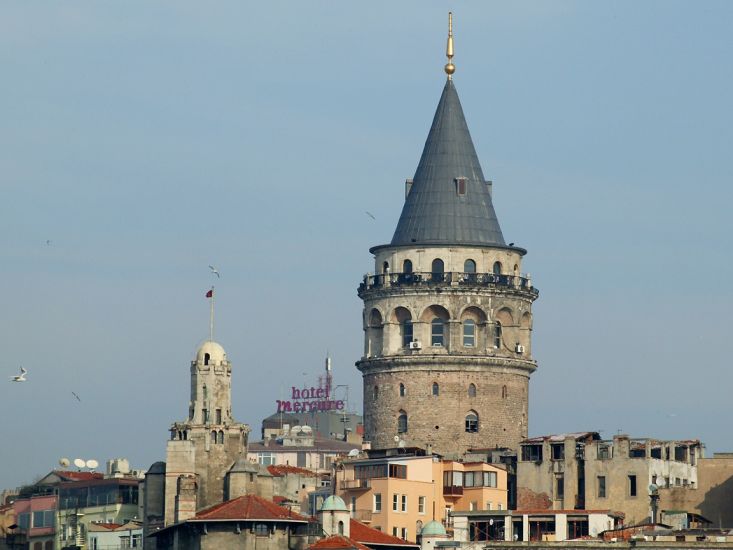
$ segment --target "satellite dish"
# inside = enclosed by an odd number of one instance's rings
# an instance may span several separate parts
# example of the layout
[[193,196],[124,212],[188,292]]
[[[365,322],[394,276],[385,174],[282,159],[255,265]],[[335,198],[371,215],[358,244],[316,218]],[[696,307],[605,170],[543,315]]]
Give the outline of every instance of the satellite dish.
[[79,458],[75,459],[74,458],[73,464],[78,468],[84,468],[86,464],[87,463],[83,460]]
[[394,438],[394,440],[396,443],[400,441],[400,437],[397,435],[395,435]]
[[99,465],[98,461],[94,459],[91,459],[86,461],[86,467],[90,469],[94,469],[98,467]]
[[494,520],[492,519],[490,519],[489,522],[490,525],[493,525],[494,524]]
[[357,449],[353,449],[349,451],[348,456],[351,457],[355,457],[359,455],[360,451]]
[[59,464],[63,467],[68,467],[70,464],[71,463],[69,459],[67,458],[62,458],[59,460]]
[[658,491],[658,487],[656,484],[652,483],[653,484],[650,484],[648,488],[650,494],[656,494]]

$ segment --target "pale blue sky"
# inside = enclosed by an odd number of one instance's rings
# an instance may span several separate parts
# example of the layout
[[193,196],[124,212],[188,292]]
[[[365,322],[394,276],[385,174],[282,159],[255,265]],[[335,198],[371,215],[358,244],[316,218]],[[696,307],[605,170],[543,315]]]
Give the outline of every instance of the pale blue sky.
[[[711,451],[732,450],[729,333],[733,316],[730,205],[732,201],[733,2],[660,2],[484,1],[471,2],[214,2],[4,2],[0,7],[0,284],[0,339],[3,375],[12,376],[21,364],[29,370],[28,384],[0,383],[0,488],[25,483],[53,468],[60,457],[127,458],[142,469],[163,458],[169,423],[186,417],[189,395],[189,362],[208,329],[207,287],[217,283],[217,336],[233,363],[233,414],[259,434],[260,419],[272,412],[282,386],[315,381],[327,349],[333,354],[336,381],[351,385],[352,407],[361,410],[361,380],[354,366],[363,349],[358,282],[373,267],[368,247],[389,242],[402,206],[404,179],[413,175],[442,87],[447,10],[454,10],[456,84],[486,177],[493,180],[495,206],[506,239],[530,250],[524,264],[541,292],[535,307],[534,351],[540,367],[531,380],[530,434],[599,429],[609,438],[620,429],[635,436],[702,439]],[[213,281],[206,265],[218,265],[222,279]]]

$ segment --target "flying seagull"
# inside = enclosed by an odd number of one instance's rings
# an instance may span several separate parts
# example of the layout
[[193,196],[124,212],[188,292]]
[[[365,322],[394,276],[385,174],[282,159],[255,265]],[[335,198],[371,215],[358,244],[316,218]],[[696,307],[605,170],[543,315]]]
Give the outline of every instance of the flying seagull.
[[11,382],[23,382],[27,381],[25,376],[27,372],[27,370],[21,366],[20,368],[20,372],[21,374],[10,377]]
[[209,267],[211,271],[211,273],[216,275],[219,279],[220,278],[220,274],[216,267],[209,265]]
[[76,399],[80,402],[81,402],[81,400],[79,396],[73,391],[71,392]]
[[366,214],[374,220],[376,220],[375,216],[371,213],[369,211],[365,211]]
[[47,239],[46,242],[47,246],[50,246],[52,241]]

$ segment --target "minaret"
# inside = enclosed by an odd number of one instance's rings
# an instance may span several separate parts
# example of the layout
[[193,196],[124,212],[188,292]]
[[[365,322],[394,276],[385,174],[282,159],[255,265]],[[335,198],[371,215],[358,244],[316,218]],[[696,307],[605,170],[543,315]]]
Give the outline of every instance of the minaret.
[[[209,338],[200,345],[190,367],[190,399],[187,421],[174,423],[171,427],[171,437],[167,445],[165,496],[165,525],[184,520],[201,508],[222,502],[226,494],[226,474],[240,457],[246,457],[249,426],[235,421],[231,409],[231,385],[232,367],[222,346],[213,340],[213,309],[212,305]],[[206,295],[213,300],[213,290]]]
[[446,74],[447,78],[415,175],[406,182],[405,203],[391,243],[369,249],[375,258],[375,274],[367,276],[357,291],[364,304],[363,320],[365,335],[364,357],[356,363],[363,376],[365,436],[374,449],[396,447],[396,441],[407,446],[429,447],[439,454],[455,457],[472,448],[517,448],[519,441],[527,436],[528,381],[537,366],[531,355],[532,304],[539,294],[527,276],[521,274],[521,263],[526,250],[505,242],[492,202],[491,181],[485,181],[454,84],[452,15],[449,15]]

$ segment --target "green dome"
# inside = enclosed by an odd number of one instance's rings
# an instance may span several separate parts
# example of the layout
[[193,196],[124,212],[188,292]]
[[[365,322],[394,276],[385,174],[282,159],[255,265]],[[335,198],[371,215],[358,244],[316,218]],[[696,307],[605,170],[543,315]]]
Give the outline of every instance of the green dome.
[[447,533],[443,525],[437,521],[433,520],[425,524],[420,533],[422,537],[431,536],[447,536]]
[[349,511],[343,499],[336,495],[332,495],[325,499],[321,508],[321,511]]

